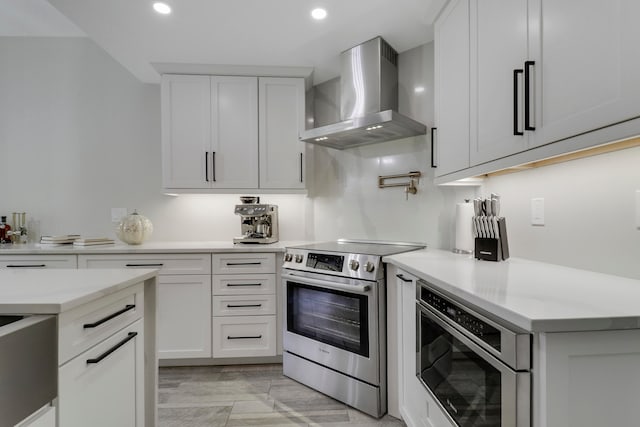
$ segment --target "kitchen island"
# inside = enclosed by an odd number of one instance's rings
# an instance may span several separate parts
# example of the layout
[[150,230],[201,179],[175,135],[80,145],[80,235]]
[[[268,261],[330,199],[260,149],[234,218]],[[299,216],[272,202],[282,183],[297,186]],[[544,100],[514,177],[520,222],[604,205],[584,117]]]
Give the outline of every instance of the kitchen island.
[[424,250],[387,257],[388,275],[389,329],[397,331],[398,351],[389,355],[390,364],[396,364],[398,410],[409,426],[430,425],[437,427],[451,425],[451,419],[416,376],[416,291],[424,286],[488,318],[531,336],[530,399],[530,425],[535,427],[625,425],[637,425],[636,410],[640,386],[640,281],[631,279],[516,258],[501,262],[479,261],[470,256],[435,250]]
[[57,425],[67,427],[92,425],[99,426],[126,425],[139,427],[156,425],[157,363],[155,331],[156,303],[156,269],[125,270],[121,269],[86,270],[66,269],[34,270],[30,269],[0,270],[0,315],[54,315],[57,321],[57,362],[58,370],[57,399],[51,402],[57,411]]

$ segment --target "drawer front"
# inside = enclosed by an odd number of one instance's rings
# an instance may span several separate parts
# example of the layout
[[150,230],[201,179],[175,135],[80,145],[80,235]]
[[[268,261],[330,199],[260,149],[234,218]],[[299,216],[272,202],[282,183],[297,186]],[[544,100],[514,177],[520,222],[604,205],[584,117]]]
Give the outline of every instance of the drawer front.
[[91,303],[85,304],[69,311],[60,313],[58,323],[58,335],[59,339],[58,352],[58,364],[62,365],[70,359],[107,338],[119,330],[144,316],[144,297],[143,282]]
[[60,427],[87,427],[144,426],[145,417],[144,410],[144,329],[143,320],[139,320],[97,344],[70,361],[59,369],[59,392],[58,401],[59,423]]
[[214,317],[221,316],[258,315],[276,315],[276,295],[257,295],[255,296],[212,296],[212,311]]
[[226,253],[224,254],[213,254],[212,258],[213,274],[231,274],[254,273],[276,273],[275,260],[275,253]]
[[256,295],[275,294],[276,290],[276,278],[275,274],[241,274],[236,275],[213,275],[213,295]]
[[16,269],[39,268],[62,268],[77,269],[77,255],[7,255],[5,256],[0,256],[0,268]]
[[276,354],[276,316],[260,316],[240,317],[235,316],[231,317],[213,317],[213,334],[212,338],[213,346],[213,357],[240,357],[273,356]]
[[211,274],[211,254],[173,254],[169,255],[149,254],[125,254],[123,255],[79,255],[78,260],[79,268],[159,268],[158,275],[171,274]]

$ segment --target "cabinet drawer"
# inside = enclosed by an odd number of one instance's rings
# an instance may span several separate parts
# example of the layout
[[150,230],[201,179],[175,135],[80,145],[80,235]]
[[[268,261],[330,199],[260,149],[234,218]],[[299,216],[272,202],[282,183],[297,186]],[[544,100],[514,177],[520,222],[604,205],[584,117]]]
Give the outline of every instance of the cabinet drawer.
[[94,303],[85,304],[66,312],[62,312],[59,316],[58,325],[59,334],[58,355],[58,364],[62,365],[70,359],[107,338],[120,329],[143,317],[144,313],[144,284],[140,283],[116,293],[102,298]]
[[79,268],[159,268],[158,275],[173,274],[211,274],[211,258],[210,254],[173,254],[169,255],[155,254],[142,254],[128,255],[79,255],[78,260]]
[[227,316],[250,315],[276,315],[276,295],[238,296],[231,296],[212,296],[212,308],[213,316]]
[[275,294],[276,288],[276,278],[275,274],[246,274],[242,275],[213,275],[213,295],[256,295]]
[[143,320],[139,320],[109,337],[70,361],[59,369],[59,392],[58,401],[59,423],[61,427],[112,427],[117,426],[140,427],[144,426],[144,329]]
[[8,255],[4,256],[0,256],[0,268],[22,269],[29,268],[68,268],[73,269],[77,268],[77,259],[76,255]]
[[274,356],[276,353],[276,316],[231,316],[229,317],[213,317],[213,334],[212,338],[213,346],[213,357],[241,357],[264,356]]
[[212,254],[212,266],[214,274],[264,273],[276,273],[275,262],[275,253],[229,253],[227,254]]

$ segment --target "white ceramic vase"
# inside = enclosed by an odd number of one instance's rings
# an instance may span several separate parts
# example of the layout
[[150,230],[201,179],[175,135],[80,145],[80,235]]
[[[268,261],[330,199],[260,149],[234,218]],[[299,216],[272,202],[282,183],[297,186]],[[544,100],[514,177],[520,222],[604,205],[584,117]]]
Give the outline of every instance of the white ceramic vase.
[[116,229],[116,234],[119,239],[128,244],[137,245],[142,243],[149,238],[153,231],[153,226],[150,220],[146,217],[139,214],[134,209],[134,212],[122,218]]

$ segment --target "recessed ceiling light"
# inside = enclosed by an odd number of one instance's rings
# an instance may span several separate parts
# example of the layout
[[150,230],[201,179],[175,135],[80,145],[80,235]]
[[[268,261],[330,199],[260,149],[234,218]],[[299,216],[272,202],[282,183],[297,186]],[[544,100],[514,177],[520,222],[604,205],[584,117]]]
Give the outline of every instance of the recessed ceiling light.
[[327,11],[324,9],[320,8],[316,8],[311,11],[311,15],[314,19],[319,20],[325,19],[327,15]]
[[170,14],[171,12],[171,8],[168,4],[161,2],[155,2],[153,5],[154,10],[159,13],[162,14]]

